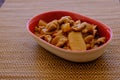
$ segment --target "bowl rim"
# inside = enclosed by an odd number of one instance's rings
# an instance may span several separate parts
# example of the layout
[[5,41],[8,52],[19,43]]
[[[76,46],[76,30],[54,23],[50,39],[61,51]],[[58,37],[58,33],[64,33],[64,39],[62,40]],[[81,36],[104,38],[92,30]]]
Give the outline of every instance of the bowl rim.
[[[111,28],[105,24],[98,20],[92,18],[84,15],[80,13],[73,12],[69,11],[57,10],[55,11],[51,11],[40,13],[36,15],[35,15],[27,21],[26,27],[27,25],[27,30],[31,35],[39,40],[45,44],[50,46],[58,50],[69,53],[74,53],[78,54],[87,53],[99,50],[99,49],[105,47],[109,42],[110,44],[110,42],[112,39],[113,33]],[[30,31],[29,25],[31,21],[41,15],[52,13],[56,13],[54,12],[63,12],[67,13],[76,14],[88,19],[98,23],[102,26],[105,26],[106,30],[107,29],[110,36],[110,38],[106,41],[107,42],[98,47],[93,49],[80,51],[78,50],[68,50],[60,48],[51,44],[40,38]]]

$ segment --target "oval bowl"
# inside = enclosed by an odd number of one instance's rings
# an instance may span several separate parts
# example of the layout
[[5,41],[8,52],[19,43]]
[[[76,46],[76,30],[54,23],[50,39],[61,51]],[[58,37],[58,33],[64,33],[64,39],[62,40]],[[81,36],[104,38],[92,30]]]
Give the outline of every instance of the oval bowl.
[[[102,23],[101,22],[90,18],[77,13],[66,11],[52,11],[48,12],[45,12],[37,15],[31,18],[27,23],[27,30],[30,34],[37,42],[38,44],[47,50],[56,55],[67,60],[75,62],[86,62],[94,60],[101,56],[104,52],[104,51],[110,42],[112,37],[112,32],[110,28],[111,27],[109,27],[106,25]],[[71,16],[73,20],[79,20],[87,22],[93,24],[97,25],[99,32],[100,30],[100,35],[106,37],[106,43],[105,43],[99,47],[94,49],[83,51],[77,51],[67,50],[60,48],[57,47],[41,39],[34,34],[34,27],[39,23],[37,22],[41,19],[47,22],[49,22],[55,19],[59,19],[64,16]]]

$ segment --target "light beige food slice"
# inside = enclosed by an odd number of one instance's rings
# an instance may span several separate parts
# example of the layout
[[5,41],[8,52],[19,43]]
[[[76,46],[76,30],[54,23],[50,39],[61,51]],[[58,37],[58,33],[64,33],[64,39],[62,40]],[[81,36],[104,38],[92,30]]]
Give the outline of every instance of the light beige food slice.
[[46,26],[47,24],[48,23],[42,20],[39,20],[38,26]]
[[73,31],[69,33],[68,36],[69,43],[71,50],[82,50],[80,51],[86,50],[86,45],[81,33],[82,32],[75,32]]

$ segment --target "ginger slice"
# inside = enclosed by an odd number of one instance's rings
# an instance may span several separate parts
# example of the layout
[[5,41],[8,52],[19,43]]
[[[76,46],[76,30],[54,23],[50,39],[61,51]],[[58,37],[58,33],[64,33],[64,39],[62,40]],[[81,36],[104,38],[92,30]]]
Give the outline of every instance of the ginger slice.
[[85,50],[87,49],[85,48],[87,48],[84,40],[82,36],[81,32],[75,32],[73,31],[69,33],[68,36],[69,43],[71,50],[82,50],[80,51]]

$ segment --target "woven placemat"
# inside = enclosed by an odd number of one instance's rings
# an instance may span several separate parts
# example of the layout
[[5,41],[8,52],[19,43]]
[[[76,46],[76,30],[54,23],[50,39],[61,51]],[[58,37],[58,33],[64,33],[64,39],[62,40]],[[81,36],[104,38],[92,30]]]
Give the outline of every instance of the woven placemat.
[[[51,1],[45,0],[44,1],[38,0],[6,0],[4,4],[0,9],[0,80],[119,80],[120,78],[120,47],[120,16],[120,7],[119,0],[91,0],[86,1],[82,0],[74,0],[76,1],[70,0],[58,0],[60,1],[52,0]],[[49,52],[43,48],[39,45],[35,41],[28,33],[26,29],[26,22],[33,16],[40,13],[47,11],[51,11],[52,10],[67,10],[72,11],[83,14],[103,22],[112,28],[113,32],[113,38],[110,44],[102,56],[95,60],[91,62],[83,63],[76,63],[65,60],[58,57]]]

